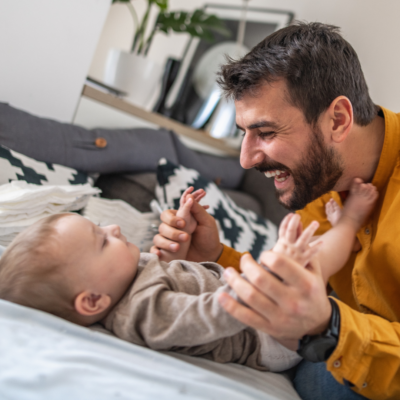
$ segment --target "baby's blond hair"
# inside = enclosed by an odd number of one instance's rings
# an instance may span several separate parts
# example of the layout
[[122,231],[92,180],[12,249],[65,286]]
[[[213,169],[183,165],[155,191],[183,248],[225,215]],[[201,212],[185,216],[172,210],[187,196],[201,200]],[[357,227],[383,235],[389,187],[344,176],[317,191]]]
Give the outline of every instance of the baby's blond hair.
[[74,308],[74,293],[67,277],[67,261],[63,258],[62,245],[58,239],[56,233],[55,225],[58,220],[72,214],[55,214],[40,220],[22,232],[13,240],[0,259],[0,298],[12,302],[44,311],[77,323],[77,314]]

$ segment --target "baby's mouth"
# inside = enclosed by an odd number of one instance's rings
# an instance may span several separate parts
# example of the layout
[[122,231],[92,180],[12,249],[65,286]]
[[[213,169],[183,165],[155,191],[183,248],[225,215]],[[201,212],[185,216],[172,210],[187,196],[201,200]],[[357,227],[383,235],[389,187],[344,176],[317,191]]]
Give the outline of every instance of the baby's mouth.
[[268,178],[274,177],[276,181],[281,182],[283,182],[287,180],[290,175],[290,173],[286,171],[280,170],[272,170],[264,172],[265,176]]

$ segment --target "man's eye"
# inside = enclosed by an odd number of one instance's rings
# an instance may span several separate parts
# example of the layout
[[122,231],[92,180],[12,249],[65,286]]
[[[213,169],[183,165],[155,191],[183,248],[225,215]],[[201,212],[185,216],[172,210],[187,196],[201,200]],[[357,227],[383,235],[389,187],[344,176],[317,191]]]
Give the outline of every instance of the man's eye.
[[273,137],[276,133],[275,131],[269,131],[267,132],[260,132],[259,135],[260,137],[265,138],[269,137]]

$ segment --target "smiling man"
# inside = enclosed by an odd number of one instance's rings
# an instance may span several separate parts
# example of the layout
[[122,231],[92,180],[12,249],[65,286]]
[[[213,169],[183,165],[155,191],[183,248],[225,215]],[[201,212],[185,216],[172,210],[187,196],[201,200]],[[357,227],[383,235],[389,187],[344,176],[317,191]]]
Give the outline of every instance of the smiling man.
[[[274,274],[265,270],[250,257],[220,244],[213,219],[200,206],[192,208],[199,225],[193,236],[188,257],[194,260],[218,260],[226,269],[226,279],[248,308],[227,295],[221,295],[220,301],[226,310],[239,320],[276,338],[300,340],[298,351],[305,359],[298,368],[294,383],[302,399],[400,399],[400,254],[397,243],[400,236],[400,116],[372,103],[356,52],[341,36],[336,27],[315,23],[300,23],[280,30],[269,36],[238,61],[230,60],[221,69],[219,83],[226,94],[235,99],[237,124],[244,134],[240,161],[243,168],[255,168],[274,181],[278,199],[287,209],[298,210],[305,228],[313,219],[320,222],[319,235],[331,228],[325,214],[325,205],[332,197],[339,203],[345,201],[346,193],[355,177],[371,183],[379,190],[379,199],[375,209],[357,236],[361,246],[342,269],[329,280],[330,285],[338,295],[338,299],[328,298],[319,265],[312,263],[307,270],[284,256],[271,252],[262,253],[261,260]],[[186,238],[179,229],[183,223],[172,210],[163,213],[160,234],[155,237],[153,251],[158,252],[157,247],[174,252]],[[247,280],[238,274],[239,265]]]

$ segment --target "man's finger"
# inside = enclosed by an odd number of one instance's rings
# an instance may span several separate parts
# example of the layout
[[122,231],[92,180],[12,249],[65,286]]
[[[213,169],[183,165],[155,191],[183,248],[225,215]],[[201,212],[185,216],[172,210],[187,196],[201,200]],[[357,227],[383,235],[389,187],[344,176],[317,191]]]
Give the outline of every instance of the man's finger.
[[195,218],[199,225],[202,225],[211,226],[215,224],[215,220],[214,219],[205,209],[205,208],[196,202],[195,202],[191,208],[191,212],[194,218]]
[[183,218],[176,217],[177,210],[175,210],[169,209],[162,212],[160,216],[161,221],[170,226],[173,227],[180,229],[184,228],[186,224]]
[[[285,283],[290,286],[296,286],[300,288],[308,282],[309,278],[309,272],[304,269],[301,265],[292,259],[282,254],[275,253],[270,251],[262,252],[260,259],[261,263],[265,265],[273,272],[277,275],[282,278]],[[253,276],[249,276],[247,272],[244,271],[249,280],[253,283]]]
[[251,309],[239,303],[226,293],[221,293],[218,298],[218,300],[222,307],[231,315],[238,320],[244,324],[252,327],[258,330],[268,333],[270,326],[270,322],[265,318],[261,316],[255,312]]
[[[248,280],[262,293],[267,293],[270,300],[276,304],[280,302],[283,298],[287,296],[287,291],[288,289],[286,284],[280,280],[269,271],[260,266],[248,253],[241,258],[240,267]],[[261,313],[262,313],[263,309],[255,309]]]
[[166,238],[159,234],[158,234],[154,236],[153,241],[155,247],[162,250],[173,252],[175,252],[179,250],[179,244]]
[[[273,314],[276,309],[276,304],[266,295],[260,291],[247,280],[240,276],[239,273],[230,267],[225,270],[224,276],[230,286],[244,303],[246,304],[261,315],[266,315]],[[271,278],[276,279],[272,275]],[[263,272],[267,273],[266,271]]]
[[186,233],[180,230],[170,226],[164,223],[163,223],[159,225],[159,233],[167,239],[168,239],[175,242],[185,242],[189,239],[189,235]]
[[153,254],[157,254],[155,255],[159,256],[161,255],[160,249],[155,246],[153,246],[151,247],[149,252]]

